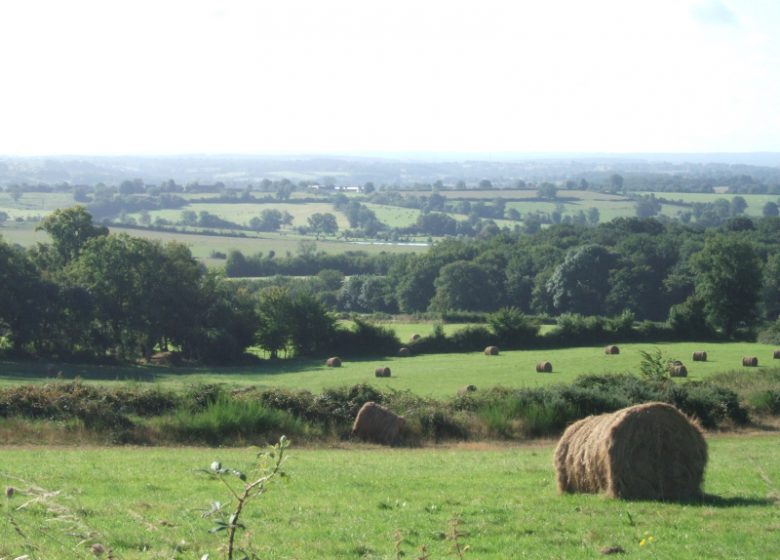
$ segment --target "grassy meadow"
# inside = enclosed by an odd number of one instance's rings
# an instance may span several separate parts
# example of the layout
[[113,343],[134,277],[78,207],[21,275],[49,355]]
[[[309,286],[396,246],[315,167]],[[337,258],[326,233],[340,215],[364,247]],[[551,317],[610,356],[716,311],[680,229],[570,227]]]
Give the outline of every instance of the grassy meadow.
[[[432,558],[456,558],[455,543],[466,549],[463,558],[497,559],[601,558],[603,549],[618,547],[634,558],[720,559],[776,557],[780,529],[780,436],[773,434],[709,437],[710,456],[704,489],[709,496],[701,503],[686,504],[611,500],[599,495],[558,495],[552,465],[553,441],[521,446],[480,444],[419,449],[386,449],[348,445],[331,449],[290,448],[286,468],[290,483],[273,483],[265,495],[247,505],[242,520],[248,529],[239,540],[263,559],[338,558],[375,559],[417,558],[423,544]],[[127,559],[220,557],[224,533],[208,534],[213,522],[201,516],[215,500],[233,506],[226,487],[195,471],[218,459],[225,466],[246,470],[254,456],[253,450],[193,448],[35,448],[11,447],[2,449],[0,485],[19,489],[11,498],[1,497],[4,521],[0,526],[0,559],[29,554],[31,558],[94,558],[89,547],[96,542],[113,549],[115,557]]]
[[[688,369],[688,380],[701,380],[717,374],[734,371],[750,376],[752,372],[774,370],[777,366],[772,359],[773,346],[755,343],[692,343],[630,344],[620,345],[620,355],[604,355],[602,347],[590,347],[542,350],[506,351],[497,356],[485,356],[482,352],[421,355],[412,357],[356,358],[341,356],[344,362],[341,368],[327,368],[323,359],[264,360],[255,365],[216,367],[95,366],[89,365],[53,364],[65,379],[81,378],[84,382],[114,385],[133,382],[177,390],[193,384],[222,383],[238,387],[305,389],[318,394],[322,389],[366,383],[384,390],[408,390],[420,396],[443,397],[454,395],[459,388],[472,383],[480,389],[496,386],[515,388],[567,383],[584,374],[638,373],[641,360],[640,351],[654,351],[657,347],[669,358],[682,360]],[[0,385],[15,385],[23,383],[43,383],[51,380],[48,363],[0,362]],[[742,368],[741,361],[743,355],[753,355],[759,358],[759,368]],[[535,365],[544,360],[552,362],[553,373],[536,373]],[[380,366],[389,366],[393,372],[390,378],[376,378],[373,371]],[[693,362],[690,357],[695,350],[708,351],[708,362]]]

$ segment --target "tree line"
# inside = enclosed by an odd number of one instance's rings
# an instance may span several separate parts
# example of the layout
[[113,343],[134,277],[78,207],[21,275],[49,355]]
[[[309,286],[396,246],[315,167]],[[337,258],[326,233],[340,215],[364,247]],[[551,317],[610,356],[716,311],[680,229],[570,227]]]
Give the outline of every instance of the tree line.
[[[237,359],[254,343],[273,356],[281,354],[314,355],[349,347],[372,353],[395,352],[397,341],[391,334],[364,324],[356,329],[341,329],[330,311],[406,313],[496,312],[509,307],[522,315],[558,316],[560,324],[578,324],[576,317],[601,316],[622,317],[621,321],[666,321],[691,339],[716,333],[729,337],[744,335],[763,321],[775,322],[780,312],[780,218],[734,218],[719,228],[703,229],[651,219],[619,219],[594,227],[565,224],[553,226],[532,235],[504,231],[484,239],[451,239],[438,243],[423,255],[353,254],[334,256],[317,253],[312,242],[301,255],[275,258],[272,254],[260,259],[278,274],[296,272],[314,275],[304,280],[272,279],[262,285],[233,281],[202,267],[182,243],[167,244],[108,232],[82,206],[56,211],[39,225],[52,239],[27,251],[0,240],[0,349],[18,354],[134,359],[172,348],[191,360],[214,361]],[[237,264],[235,253],[228,263]]]

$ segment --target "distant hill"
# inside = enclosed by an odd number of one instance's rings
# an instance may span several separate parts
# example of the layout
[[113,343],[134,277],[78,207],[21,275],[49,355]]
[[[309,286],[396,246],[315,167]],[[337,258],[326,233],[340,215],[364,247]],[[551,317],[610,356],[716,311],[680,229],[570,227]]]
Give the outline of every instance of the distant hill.
[[358,185],[371,182],[402,187],[441,181],[451,186],[462,180],[470,188],[487,179],[498,188],[512,187],[516,181],[562,181],[602,173],[729,174],[751,174],[765,177],[780,176],[780,153],[702,154],[424,154],[376,154],[361,156],[290,155],[286,156],[219,156],[197,155],[153,157],[119,156],[0,157],[0,185],[48,183],[87,184],[117,184],[129,179],[141,179],[148,183],[157,183],[171,179],[183,184],[195,182],[210,184],[221,182],[227,186],[240,187],[267,179],[278,180],[329,182],[341,185]]

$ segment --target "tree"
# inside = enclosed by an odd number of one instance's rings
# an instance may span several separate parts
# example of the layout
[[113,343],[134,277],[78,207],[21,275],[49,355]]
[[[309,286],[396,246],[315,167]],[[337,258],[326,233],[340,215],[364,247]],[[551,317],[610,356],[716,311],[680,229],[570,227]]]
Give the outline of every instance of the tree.
[[553,184],[548,182],[543,182],[538,188],[537,193],[537,197],[548,200],[553,200],[557,198],[557,187]]
[[604,313],[604,304],[609,288],[609,275],[616,262],[615,256],[604,247],[597,245],[588,245],[571,250],[563,261],[555,270],[553,274],[547,282],[546,289],[550,295],[554,309],[559,313],[579,313],[585,315],[598,315]]
[[60,266],[65,264],[76,258],[90,239],[108,235],[108,229],[104,226],[94,226],[92,216],[82,205],[69,208],[56,210],[45,219],[36,229],[45,231],[52,237],[52,244]]
[[737,216],[743,214],[746,209],[747,209],[748,205],[745,199],[741,196],[734,196],[731,201],[730,206],[731,216]]
[[766,319],[772,321],[776,321],[780,316],[780,253],[774,253],[767,258],[764,273],[764,280],[761,295],[763,314]]
[[612,174],[609,179],[609,183],[610,189],[614,192],[618,192],[622,190],[624,185],[624,179],[621,175],[617,174]]
[[757,318],[757,307],[761,286],[761,263],[754,247],[750,242],[730,236],[718,235],[707,240],[702,250],[692,257],[691,262],[695,275],[695,295],[703,302],[708,322],[723,331],[726,336],[732,336],[741,323],[750,324]]
[[37,309],[42,294],[41,289],[42,281],[33,264],[24,252],[8,244],[0,238],[0,336],[6,336],[11,342],[15,351],[20,352],[24,345],[34,340],[39,331],[38,326],[39,315]]
[[311,216],[308,219],[309,226],[314,233],[318,234],[331,235],[336,233],[338,230],[338,224],[335,216],[330,213],[316,213]]
[[441,268],[439,274],[434,283],[435,293],[430,305],[432,310],[443,311],[453,310],[486,311],[497,309],[496,297],[492,290],[485,289],[489,284],[490,279],[484,267],[472,262],[464,261],[456,261]]
[[763,208],[763,217],[776,217],[780,216],[780,210],[778,209],[778,205],[774,202],[770,201],[765,204]]
[[660,213],[662,207],[653,194],[641,197],[636,200],[636,209],[635,207],[636,216],[641,219],[653,217]]
[[258,344],[269,353],[272,359],[278,358],[278,352],[288,347],[291,333],[287,318],[290,311],[291,301],[289,292],[286,288],[278,287],[271,287],[263,290],[260,294],[256,309],[258,318],[258,327],[255,334],[255,339]]

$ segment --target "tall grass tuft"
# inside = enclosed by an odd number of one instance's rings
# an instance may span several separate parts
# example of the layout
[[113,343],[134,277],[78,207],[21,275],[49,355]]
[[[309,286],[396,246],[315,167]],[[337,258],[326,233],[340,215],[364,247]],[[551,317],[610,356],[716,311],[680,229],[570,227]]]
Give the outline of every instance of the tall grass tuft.
[[201,410],[193,412],[187,409],[180,409],[174,416],[162,421],[161,430],[168,432],[175,441],[201,442],[213,445],[228,443],[272,441],[286,434],[307,435],[309,425],[285,411],[267,408],[257,401],[235,399],[224,394]]

